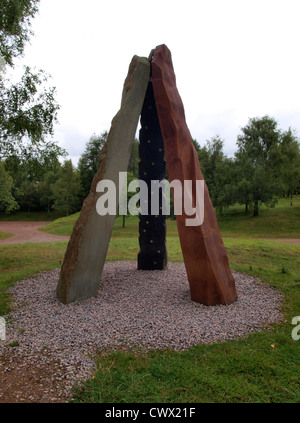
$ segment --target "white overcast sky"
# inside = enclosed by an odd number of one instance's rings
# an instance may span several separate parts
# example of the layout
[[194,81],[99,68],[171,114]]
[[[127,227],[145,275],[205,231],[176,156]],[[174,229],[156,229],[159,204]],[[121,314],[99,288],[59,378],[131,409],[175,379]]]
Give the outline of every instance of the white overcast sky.
[[32,22],[34,35],[26,49],[22,63],[46,70],[52,77],[51,84],[57,87],[57,101],[61,104],[54,139],[67,150],[75,165],[92,133],[99,134],[110,128],[112,119],[119,109],[123,84],[133,55],[148,56],[151,50],[161,44],[166,44],[171,51],[178,89],[184,104],[187,123],[193,137],[203,146],[207,140],[218,134],[224,139],[224,152],[231,156],[236,150],[236,137],[249,118],[267,114],[277,120],[281,129],[286,130],[291,126],[300,136],[300,57],[299,53],[300,31],[300,0],[172,0],[41,0],[39,13]]

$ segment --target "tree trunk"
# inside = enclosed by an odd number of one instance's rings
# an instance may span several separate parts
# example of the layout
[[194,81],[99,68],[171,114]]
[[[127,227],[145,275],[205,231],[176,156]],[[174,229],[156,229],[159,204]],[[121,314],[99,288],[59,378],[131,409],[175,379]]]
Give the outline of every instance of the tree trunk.
[[248,204],[246,201],[245,206],[245,212],[247,215],[248,211]]
[[122,227],[125,228],[125,215],[123,215],[123,223]]
[[254,216],[258,216],[258,200],[255,200],[254,204],[253,215]]
[[290,206],[293,206],[293,195],[291,192],[290,199]]

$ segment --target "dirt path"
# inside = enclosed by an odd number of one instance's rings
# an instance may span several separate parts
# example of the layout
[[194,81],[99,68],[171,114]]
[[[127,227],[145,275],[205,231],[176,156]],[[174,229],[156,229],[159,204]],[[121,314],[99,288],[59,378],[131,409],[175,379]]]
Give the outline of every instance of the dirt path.
[[[70,236],[62,236],[49,234],[38,229],[52,222],[10,222],[0,221],[0,231],[14,234],[14,236],[6,239],[0,240],[0,245],[18,244],[27,243],[25,242],[38,243],[49,242],[68,241]],[[281,242],[296,245],[300,245],[300,239],[291,239],[285,238],[287,239],[263,239],[267,241]]]
[[266,241],[270,241],[281,242],[289,244],[300,245],[300,239],[265,239]]
[[28,242],[33,243],[53,242],[62,241],[68,241],[70,237],[66,236],[61,236],[49,234],[38,229],[52,222],[8,222],[0,221],[0,231],[10,233],[15,235],[11,237],[1,240],[0,241],[0,245],[19,244]]

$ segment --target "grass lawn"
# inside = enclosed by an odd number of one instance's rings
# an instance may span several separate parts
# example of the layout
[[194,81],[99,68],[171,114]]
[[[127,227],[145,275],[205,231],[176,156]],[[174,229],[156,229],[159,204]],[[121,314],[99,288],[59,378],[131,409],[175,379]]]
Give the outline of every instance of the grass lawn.
[[74,225],[79,216],[79,213],[76,213],[70,216],[59,218],[55,220],[46,226],[45,226],[39,230],[55,235],[70,236],[72,232],[73,228]]
[[[293,316],[300,316],[300,246],[265,241],[261,238],[284,238],[285,229],[290,228],[290,237],[300,237],[299,222],[300,201],[298,197],[292,209],[282,201],[275,209],[260,210],[262,215],[255,219],[257,223],[250,225],[251,215],[245,216],[242,208],[232,208],[219,221],[232,269],[259,277],[263,283],[268,283],[284,293],[285,299],[283,308],[284,321],[264,331],[236,340],[207,345],[199,345],[182,352],[167,350],[150,351],[146,353],[142,351],[132,351],[100,352],[96,358],[98,367],[94,377],[75,390],[75,402],[107,402],[111,403],[156,402],[174,403],[233,402],[294,402],[300,403],[300,380],[299,376],[300,356],[300,341],[292,340],[291,333],[294,327],[291,323]],[[6,289],[16,281],[30,276],[41,271],[58,267],[62,261],[67,243],[56,243],[52,244],[29,244],[0,246],[0,316],[9,312],[10,299]],[[109,248],[107,260],[135,259],[138,251],[137,226],[137,218],[131,217],[126,220],[126,228],[122,229],[122,220],[117,218]],[[175,221],[168,220],[168,233],[167,240],[169,261],[182,260],[182,256]],[[46,230],[53,231],[62,231],[61,235],[68,235],[77,217],[71,216],[54,222]],[[259,221],[265,212],[264,225]],[[283,221],[277,220],[281,214]]]
[[8,238],[12,236],[13,236],[13,234],[1,231],[0,232],[0,240]]
[[52,221],[60,217],[60,215],[52,210],[50,213],[44,212],[34,212],[36,211],[28,212],[20,212],[18,211],[12,214],[0,213],[0,221],[27,221],[36,222],[34,221],[48,222]]
[[[300,402],[300,381],[299,377],[300,355],[300,341],[294,341],[291,336],[292,326],[291,321],[294,316],[300,316],[300,246],[243,239],[229,238],[225,241],[232,269],[258,276],[262,281],[275,287],[285,294],[284,320],[281,324],[273,325],[272,329],[250,335],[242,339],[208,345],[199,345],[182,352],[168,350],[147,352],[133,351],[101,352],[97,357],[97,370],[96,375],[76,390],[75,402],[113,402],[117,403],[136,402],[196,403],[211,402]],[[170,258],[178,259],[178,251],[169,250]]]
[[[222,216],[218,215],[218,224],[223,237],[261,238],[300,238],[300,197],[295,197],[293,201],[294,205],[291,208],[289,199],[281,199],[274,208],[269,208],[262,205],[259,210],[259,216],[253,217],[251,210],[246,214],[244,210],[244,206],[234,206],[227,209]],[[58,219],[41,229],[46,232],[57,235],[71,235],[73,226],[80,213],[76,214]],[[132,216],[128,216],[126,220],[125,228],[122,228],[122,218],[117,216],[113,231],[113,236],[130,237],[135,237],[138,232],[138,217]],[[177,236],[176,220],[167,219],[167,233],[172,236]]]
[[218,223],[223,236],[233,237],[243,237],[245,236],[255,238],[300,238],[300,198],[298,195],[293,202],[294,206],[290,206],[290,199],[281,199],[273,209],[262,205],[259,210],[259,216],[253,217],[252,211],[249,211],[247,215],[244,210],[244,206],[234,206],[227,209],[222,216],[218,216]]
[[67,243],[63,242],[58,243],[32,244],[16,244],[0,246],[0,316],[7,314],[10,310],[10,305],[11,299],[7,289],[13,285],[16,281],[25,279],[42,271],[49,270],[59,267],[61,265],[64,255]]

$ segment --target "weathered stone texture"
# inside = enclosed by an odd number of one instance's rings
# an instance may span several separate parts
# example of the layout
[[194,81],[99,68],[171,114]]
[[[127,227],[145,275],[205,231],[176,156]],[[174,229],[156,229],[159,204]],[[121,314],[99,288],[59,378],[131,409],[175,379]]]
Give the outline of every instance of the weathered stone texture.
[[119,182],[119,172],[126,172],[133,142],[150,75],[150,63],[148,59],[134,56],[129,67],[128,74],[124,83],[120,110],[112,121],[107,141],[102,151],[100,171],[94,177],[89,195],[85,200],[79,217],[75,225],[69,242],[61,269],[60,277],[57,289],[57,294],[60,301],[66,304],[71,302],[88,298],[96,295],[98,290],[104,264],[115,218],[113,215],[100,216],[96,210],[96,203],[101,194],[96,192],[97,183],[105,178],[115,182],[118,194]]
[[[235,282],[230,269],[227,255],[218,226],[215,212],[205,183],[204,192],[204,222],[199,226],[186,226],[186,219],[192,218],[184,213],[176,217],[182,252],[190,286],[191,300],[207,305],[229,304],[237,300]],[[186,123],[183,104],[176,86],[176,79],[173,68],[171,53],[164,44],[155,49],[152,61],[152,81],[156,105],[161,129],[164,141],[168,173],[171,181],[178,179],[183,184],[185,180],[192,180],[194,188],[197,180],[203,180],[196,151],[192,142],[192,138]],[[193,191],[193,204],[195,204],[195,191]]]
[[138,270],[147,270],[164,269],[167,265],[166,228],[166,215],[163,214],[162,206],[163,200],[162,192],[160,189],[159,198],[160,207],[155,215],[151,215],[151,210],[153,198],[152,192],[151,181],[160,181],[165,178],[166,170],[166,164],[164,156],[164,144],[159,124],[153,92],[152,83],[149,82],[141,114],[141,127],[139,135],[139,155],[140,159],[139,166],[139,179],[145,182],[148,188],[148,198],[146,204],[141,203],[141,211],[145,208],[147,215],[142,212],[139,216],[139,240],[140,250],[138,254]]

